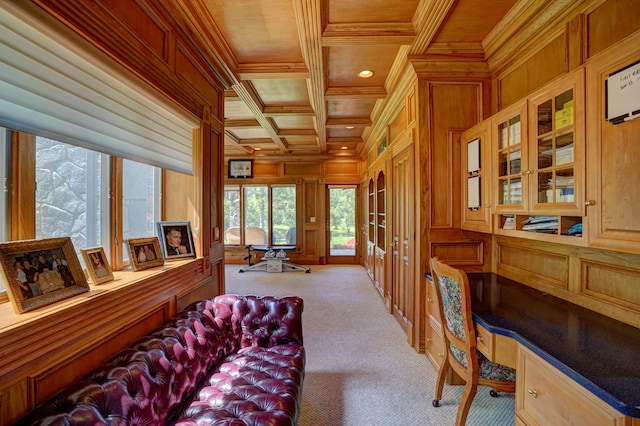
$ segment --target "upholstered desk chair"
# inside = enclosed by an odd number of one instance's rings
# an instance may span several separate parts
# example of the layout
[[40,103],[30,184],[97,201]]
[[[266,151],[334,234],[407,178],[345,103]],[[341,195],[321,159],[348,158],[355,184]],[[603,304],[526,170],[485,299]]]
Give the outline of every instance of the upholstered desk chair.
[[464,425],[478,385],[491,387],[490,396],[498,396],[497,391],[507,392],[511,393],[515,392],[515,369],[491,362],[476,349],[476,335],[472,318],[469,283],[465,272],[442,263],[438,258],[431,258],[430,265],[440,311],[447,354],[440,367],[436,385],[436,394],[433,403],[434,408],[439,406],[445,380],[450,369],[454,370],[466,383],[459,404],[456,421],[457,426]]

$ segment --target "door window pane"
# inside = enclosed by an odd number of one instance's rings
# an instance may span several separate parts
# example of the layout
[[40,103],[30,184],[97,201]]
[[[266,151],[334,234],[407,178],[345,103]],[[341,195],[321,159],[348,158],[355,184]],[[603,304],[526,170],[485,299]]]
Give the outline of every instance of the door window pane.
[[329,197],[330,209],[329,214],[330,224],[330,256],[355,256],[356,252],[356,187],[336,187],[329,189]]
[[268,188],[265,184],[264,186],[244,186],[244,209],[245,231],[245,244],[266,245],[268,241],[269,207]]
[[272,204],[273,208],[272,227],[272,245],[278,245],[287,244],[296,245],[296,188],[293,184],[288,186],[272,186]]
[[224,197],[224,227],[225,231],[224,236],[224,244],[229,245],[241,245],[240,224],[240,214],[241,210],[240,203],[240,187],[236,185],[233,186],[229,185],[225,186]]

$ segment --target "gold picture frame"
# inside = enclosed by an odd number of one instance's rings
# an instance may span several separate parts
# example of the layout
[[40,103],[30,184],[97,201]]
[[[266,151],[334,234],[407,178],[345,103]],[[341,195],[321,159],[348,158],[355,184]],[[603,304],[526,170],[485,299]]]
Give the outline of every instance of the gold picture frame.
[[15,241],[0,243],[0,262],[3,275],[8,288],[7,293],[15,311],[19,314],[36,309],[85,292],[89,291],[89,286],[80,264],[70,237],[61,237],[48,239]]
[[112,281],[114,278],[111,267],[109,263],[103,248],[101,247],[93,247],[95,248],[82,249],[81,252],[85,265],[88,274],[92,284],[96,285],[107,282]]
[[158,237],[149,237],[144,238],[130,239],[127,241],[129,253],[130,262],[134,271],[142,270],[164,265],[164,259],[160,247]]

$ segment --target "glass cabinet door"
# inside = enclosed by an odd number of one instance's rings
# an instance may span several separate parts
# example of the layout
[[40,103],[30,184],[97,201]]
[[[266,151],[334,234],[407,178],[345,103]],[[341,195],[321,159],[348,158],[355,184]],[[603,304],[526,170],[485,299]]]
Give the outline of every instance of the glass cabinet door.
[[583,121],[584,101],[583,74],[581,70],[560,80],[531,98],[529,106],[530,122],[530,139],[531,148],[529,161],[532,169],[529,188],[531,192],[530,204],[532,212],[546,212],[573,215],[582,215],[583,210],[582,181],[583,177],[581,170],[584,161],[583,150],[584,138]]
[[571,89],[542,103],[537,106],[537,141],[537,203],[573,203],[575,190],[574,173],[573,90]]
[[493,122],[496,143],[497,151],[495,155],[496,162],[494,166],[497,177],[496,198],[496,211],[508,211],[525,209],[526,195],[524,191],[526,187],[527,164],[526,147],[525,143],[526,139],[526,115],[523,103],[506,110],[496,116]]

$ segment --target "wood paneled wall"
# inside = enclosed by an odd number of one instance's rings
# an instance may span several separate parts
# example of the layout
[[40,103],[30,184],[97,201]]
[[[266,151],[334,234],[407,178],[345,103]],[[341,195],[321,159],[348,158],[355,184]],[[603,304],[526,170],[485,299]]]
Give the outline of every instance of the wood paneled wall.
[[[231,75],[209,48],[190,38],[185,12],[175,3],[150,0],[123,2],[112,0],[89,2],[72,0],[65,2],[35,0],[31,2],[16,2],[31,16],[51,28],[52,37],[59,31],[65,31],[60,22],[90,42],[112,59],[141,78],[140,84],[148,90],[156,90],[201,120],[201,128],[194,130],[193,151],[194,176],[190,178],[167,172],[163,178],[167,189],[163,202],[163,219],[176,220],[191,219],[198,258],[174,262],[158,268],[137,272],[117,271],[115,281],[92,287],[90,292],[17,316],[9,303],[0,304],[0,424],[10,424],[54,392],[81,377],[193,301],[214,296],[224,291],[224,250],[221,237],[223,169],[223,91],[232,85]],[[29,168],[22,167],[34,154],[24,152],[13,156],[18,162],[12,168],[23,173]],[[12,239],[33,238],[34,233],[25,228],[12,230]],[[17,211],[12,213],[20,215],[22,202],[16,202]],[[28,216],[19,223],[29,223]]]

